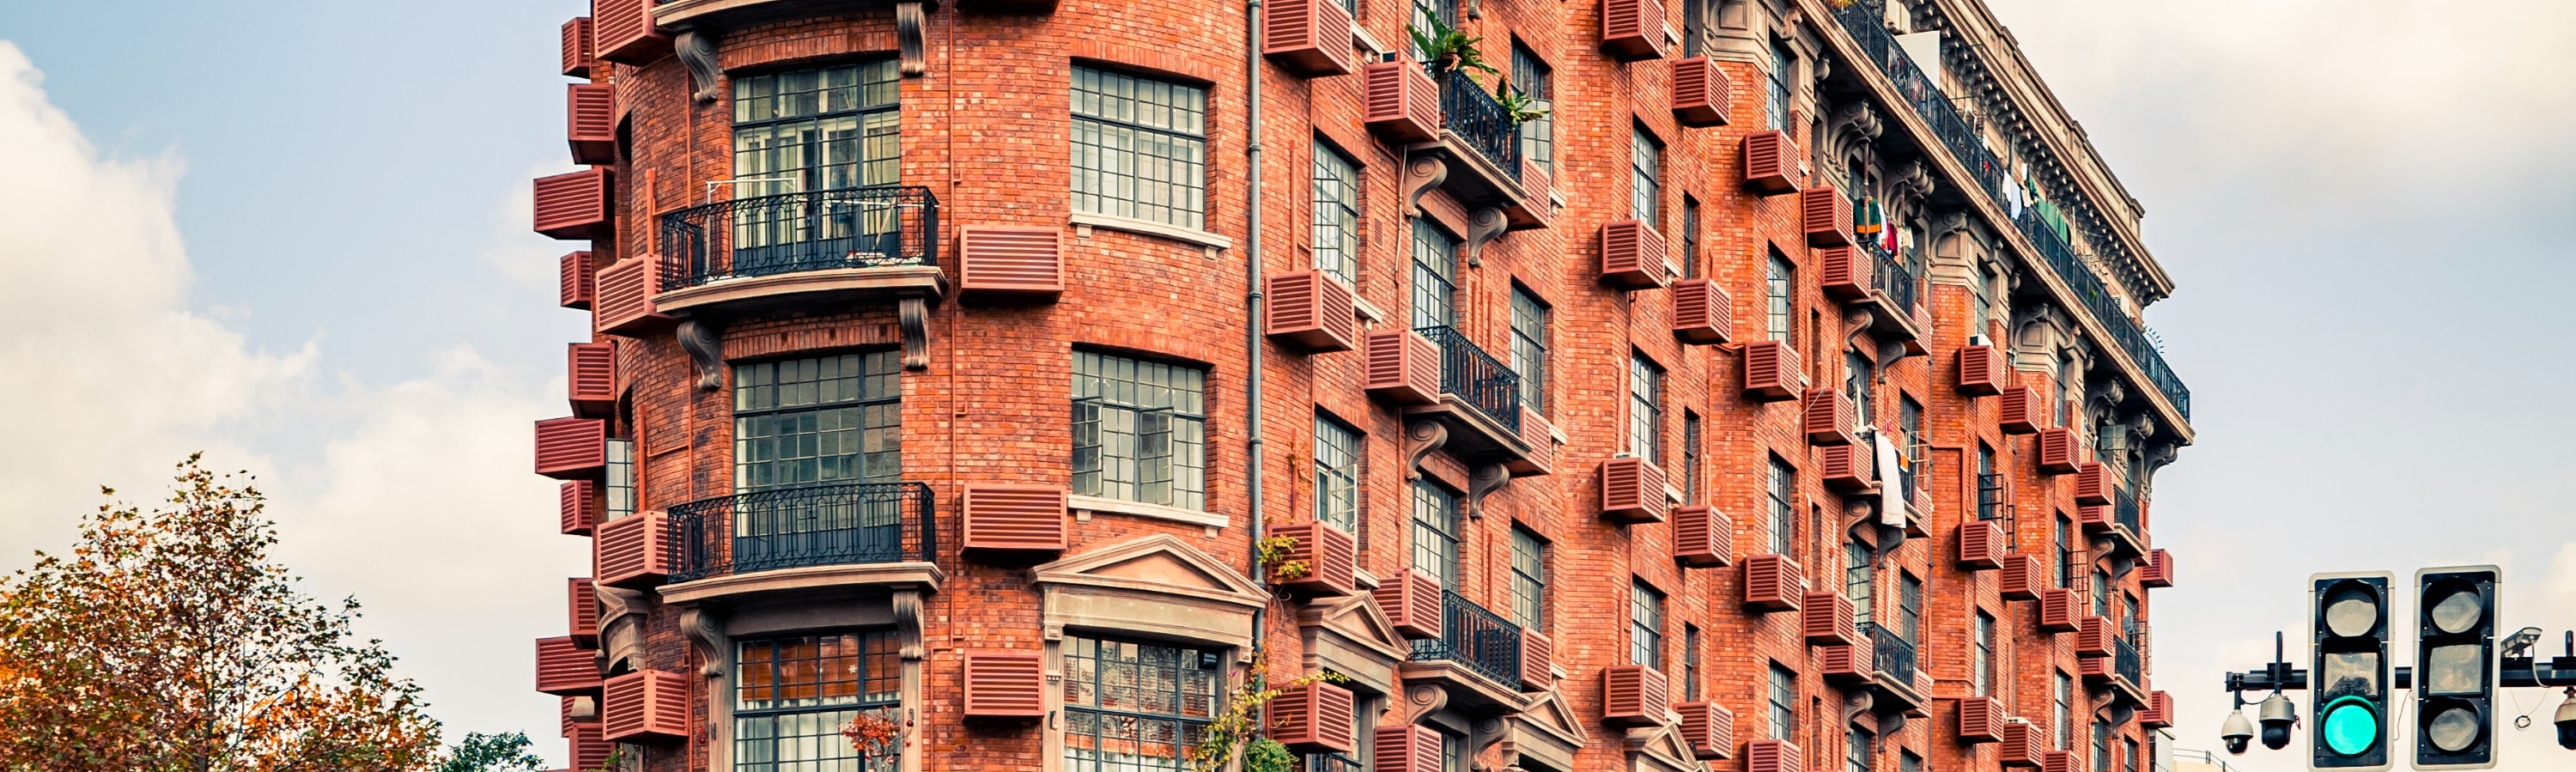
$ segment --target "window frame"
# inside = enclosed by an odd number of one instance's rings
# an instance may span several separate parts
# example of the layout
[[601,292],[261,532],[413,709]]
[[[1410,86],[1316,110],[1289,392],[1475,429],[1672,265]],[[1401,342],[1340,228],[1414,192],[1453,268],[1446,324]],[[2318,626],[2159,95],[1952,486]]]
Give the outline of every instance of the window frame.
[[[1206,230],[1210,197],[1208,187],[1210,103],[1208,88],[1167,78],[1114,68],[1076,63],[1071,70],[1068,136],[1071,210],[1075,213],[1136,220],[1196,231]],[[1127,100],[1130,116],[1158,111],[1175,116],[1165,127],[1132,118],[1119,118],[1100,106],[1112,100]],[[1148,179],[1146,158],[1173,171],[1163,179]],[[1172,149],[1171,155],[1147,155],[1144,150],[1158,146]],[[1126,147],[1102,140],[1115,132],[1123,134]],[[1149,101],[1144,96],[1157,93],[1168,96],[1164,102]],[[1159,187],[1159,196],[1149,195],[1148,187]],[[1085,104],[1094,105],[1093,114],[1084,113]],[[1086,157],[1095,164],[1086,168]],[[1194,130],[1186,124],[1194,118]]]
[[1700,659],[1701,631],[1697,625],[1684,622],[1682,642],[1683,653],[1682,660],[1684,692],[1684,702],[1700,702],[1701,686],[1700,681],[1701,663]]
[[1547,626],[1548,596],[1548,567],[1549,545],[1534,532],[1515,523],[1512,528],[1512,605],[1510,612],[1514,623],[1526,629],[1536,629],[1543,634]]
[[1356,288],[1362,247],[1360,230],[1363,220],[1360,200],[1364,185],[1364,164],[1319,138],[1313,141],[1311,188],[1310,232],[1313,267]]
[[1547,385],[1550,355],[1548,347],[1552,324],[1552,310],[1540,299],[1515,282],[1510,289],[1511,312],[1510,329],[1512,340],[1510,351],[1511,365],[1519,380],[1523,405],[1533,412],[1546,416],[1548,404]]
[[1856,540],[1845,542],[1845,568],[1844,596],[1853,604],[1855,625],[1868,625],[1875,621],[1875,572],[1874,555],[1868,546]]
[[1662,626],[1666,620],[1666,595],[1640,578],[1632,578],[1630,618],[1630,663],[1645,666],[1661,672],[1664,668],[1664,635]]
[[[735,199],[901,184],[901,87],[894,57],[868,57],[862,59],[741,74],[730,79],[728,111]],[[810,141],[798,146],[805,163],[795,167],[795,190],[777,190],[772,188],[783,168],[744,170],[744,160],[767,155],[769,159],[753,166],[777,167],[778,131],[800,124],[811,124]],[[851,135],[842,141],[855,143],[850,175],[857,185],[830,185],[830,167],[844,165],[831,163],[827,124],[848,120]],[[818,106],[813,113],[783,114],[775,107],[787,101],[776,88],[786,77],[812,74],[817,80],[812,95]],[[853,107],[832,110],[821,104],[836,87],[822,84],[831,72],[850,70]],[[891,156],[870,155],[872,140],[893,136]],[[772,142],[756,150],[745,148],[746,131],[760,132]],[[766,118],[748,116],[753,106],[765,100],[774,107]],[[884,102],[870,102],[870,91],[882,87],[888,95]],[[892,170],[878,182],[869,182],[871,168]],[[751,92],[768,83],[772,90],[765,96]],[[740,181],[761,180],[745,191]],[[888,122],[882,126],[872,125],[880,117]]]
[[[1074,438],[1072,445],[1073,493],[1202,512],[1206,504],[1208,371],[1198,366],[1096,350],[1076,349],[1071,370]],[[1112,462],[1122,460],[1112,453],[1110,415],[1110,410],[1128,412],[1133,456],[1123,460],[1132,479],[1118,480],[1111,478]],[[1149,455],[1148,415],[1162,413],[1164,450],[1161,456]],[[1120,402],[1110,396],[1121,392],[1138,397],[1162,391],[1167,398],[1164,405],[1150,405],[1143,399]],[[1157,461],[1165,466],[1159,480],[1147,476]],[[1098,394],[1083,396],[1085,380],[1089,378]],[[1150,494],[1152,485],[1166,486],[1159,500]],[[1109,370],[1085,375],[1086,363]],[[1085,445],[1085,423],[1092,424],[1090,444]],[[1086,469],[1083,452],[1088,447],[1093,455]],[[1147,382],[1147,374],[1160,374],[1160,382]]]
[[1971,683],[1973,696],[1990,696],[1992,692],[1996,646],[1996,617],[1982,609],[1977,609],[1974,616]]
[[[1414,481],[1410,510],[1411,534],[1410,567],[1430,573],[1444,590],[1457,590],[1461,585],[1463,527],[1460,523],[1462,496],[1426,476]],[[1426,521],[1425,517],[1437,511],[1439,521]],[[1425,560],[1437,561],[1426,566]]]
[[[1105,753],[1087,763],[1074,756],[1079,750],[1073,741],[1077,736],[1077,715],[1093,716],[1092,750],[1101,749],[1107,718],[1133,719],[1140,727],[1147,721],[1169,722],[1173,727],[1173,770],[1185,769],[1189,751],[1197,744],[1189,731],[1194,727],[1202,729],[1215,721],[1229,684],[1223,648],[1159,642],[1096,635],[1066,634],[1058,655],[1065,683],[1058,688],[1064,692],[1062,766],[1066,772],[1112,772],[1119,769]],[[1103,706],[1096,695],[1089,705],[1077,704],[1072,697],[1081,683],[1091,684],[1093,695],[1103,694],[1107,668],[1121,661],[1098,655],[1097,650],[1113,644],[1137,648],[1135,685],[1149,682],[1142,675],[1144,649],[1167,649],[1174,652],[1171,702],[1176,708],[1190,704],[1191,670],[1208,673],[1207,716],[1194,717],[1182,712],[1160,713],[1137,709],[1116,709]],[[1092,665],[1090,681],[1081,681],[1077,659],[1088,659]],[[1084,641],[1092,644],[1096,653],[1084,658],[1079,653]],[[1162,758],[1135,754],[1131,757],[1140,760]],[[1197,656],[1200,666],[1190,667],[1190,657]]]
[[1315,415],[1315,431],[1312,461],[1315,487],[1312,494],[1315,520],[1339,527],[1356,536],[1360,530],[1365,474],[1365,437],[1358,430],[1319,410]]
[[[1552,67],[1525,44],[1515,38],[1512,44],[1512,86],[1526,97],[1539,100],[1552,100]],[[1551,112],[1521,124],[1519,133],[1523,156],[1543,172],[1554,175],[1554,156],[1553,113]]]
[[1776,455],[1770,459],[1770,467],[1766,495],[1769,500],[1770,513],[1770,547],[1773,554],[1792,557],[1795,553],[1796,526],[1795,493],[1796,478],[1794,469]]
[[[902,372],[899,351],[879,350],[829,353],[736,363],[730,369],[732,389],[728,399],[733,433],[732,489],[735,494],[819,485],[900,483],[901,479],[901,420]],[[813,462],[811,479],[779,479],[778,471],[803,459]],[[856,426],[834,430],[824,426],[826,418],[841,413]],[[824,392],[838,382],[850,390],[848,397],[826,401]],[[826,477],[828,459],[843,459],[845,473],[839,477]],[[793,452],[812,444],[813,455],[786,456],[777,447],[784,444]],[[813,391],[813,402],[794,402],[793,391]],[[851,374],[844,376],[825,376],[826,362]],[[848,446],[848,453],[824,454],[826,444]],[[811,418],[810,431],[789,424]],[[764,424],[774,427],[767,431],[755,430]],[[766,404],[755,403],[766,395]]]
[[1647,227],[1660,233],[1666,230],[1662,219],[1661,198],[1663,191],[1662,175],[1665,145],[1642,125],[1632,125],[1631,166],[1631,217],[1642,222]]
[[[901,704],[901,669],[899,637],[890,627],[821,633],[757,637],[733,642],[732,682],[722,698],[731,702],[733,770],[777,769],[787,763],[848,761],[862,758],[856,749],[837,741],[837,723],[825,729],[823,749],[846,748],[849,755],[808,759],[781,759],[781,750],[802,745],[794,740],[817,735],[783,736],[782,725],[809,716],[819,717],[845,713],[853,717],[870,711],[899,711]],[[845,639],[856,649],[847,655],[854,691],[847,701],[825,703],[829,696],[795,700],[783,696],[793,686],[787,679],[791,660],[784,657],[785,646],[808,641],[815,647],[810,672],[821,677],[809,683],[818,695],[829,688],[836,658],[822,654],[825,639]],[[768,650],[766,686],[750,685],[756,669],[748,654],[762,645]],[[766,687],[772,695],[765,707],[748,707],[746,691]],[[871,772],[890,772],[896,765],[896,758],[870,759],[860,767]],[[753,725],[767,722],[766,735],[754,737]],[[768,754],[753,753],[754,746],[770,745]]]
[[1632,351],[1629,383],[1630,415],[1627,452],[1661,467],[1665,464],[1662,429],[1665,369],[1640,352]]
[[1429,217],[1413,218],[1409,252],[1412,275],[1410,319],[1415,330],[1437,327],[1454,328],[1458,323],[1457,296],[1457,254],[1461,241]]
[[1769,709],[1767,735],[1770,740],[1794,741],[1798,693],[1798,677],[1796,672],[1775,661],[1770,663],[1769,681],[1766,698]]
[[1684,496],[1686,505],[1696,506],[1704,502],[1702,467],[1704,463],[1704,429],[1701,417],[1696,411],[1685,408],[1683,412],[1683,430],[1681,474],[1684,484]]
[[1770,249],[1765,265],[1766,334],[1770,340],[1795,346],[1796,266],[1775,248]]

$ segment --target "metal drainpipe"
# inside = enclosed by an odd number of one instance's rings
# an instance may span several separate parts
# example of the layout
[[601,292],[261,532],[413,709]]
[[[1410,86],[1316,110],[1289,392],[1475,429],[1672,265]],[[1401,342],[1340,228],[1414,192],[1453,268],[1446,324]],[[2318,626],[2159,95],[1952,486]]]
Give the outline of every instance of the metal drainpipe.
[[[1251,579],[1257,586],[1265,584],[1260,545],[1264,536],[1262,368],[1263,339],[1261,329],[1263,305],[1262,194],[1262,108],[1261,0],[1247,0],[1247,195],[1246,272],[1248,286],[1246,344],[1247,453],[1247,491],[1249,502],[1246,511],[1250,535]],[[1253,615],[1253,652],[1262,651],[1267,604]]]

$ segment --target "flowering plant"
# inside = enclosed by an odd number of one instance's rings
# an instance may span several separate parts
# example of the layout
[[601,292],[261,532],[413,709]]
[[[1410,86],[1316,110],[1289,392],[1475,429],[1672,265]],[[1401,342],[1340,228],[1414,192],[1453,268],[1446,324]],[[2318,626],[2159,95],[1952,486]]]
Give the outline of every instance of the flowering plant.
[[873,757],[883,754],[896,753],[908,745],[907,735],[912,723],[909,719],[899,722],[889,718],[880,710],[860,714],[844,725],[840,733],[866,756]]

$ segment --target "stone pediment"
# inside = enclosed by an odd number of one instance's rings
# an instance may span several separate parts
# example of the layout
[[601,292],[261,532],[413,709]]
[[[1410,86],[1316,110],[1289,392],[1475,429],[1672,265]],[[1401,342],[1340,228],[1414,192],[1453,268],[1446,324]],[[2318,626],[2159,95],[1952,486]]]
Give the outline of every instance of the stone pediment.
[[1522,712],[1512,718],[1507,763],[1514,764],[1525,758],[1555,769],[1572,769],[1576,752],[1588,744],[1589,734],[1582,720],[1560,691],[1551,689],[1535,696]]
[[1396,669],[1410,653],[1410,644],[1394,629],[1391,622],[1369,594],[1357,594],[1334,599],[1317,599],[1298,609],[1296,618],[1304,644],[1303,668],[1309,672],[1330,670],[1350,678],[1349,686],[1378,694],[1391,694],[1397,689]]
[[1687,742],[1682,738],[1678,722],[1669,722],[1655,726],[1627,730],[1624,741],[1632,772],[1706,772],[1706,764],[1696,759]]
[[1253,608],[1265,607],[1269,594],[1240,572],[1175,536],[1158,534],[1087,551],[1033,568],[1035,582],[1040,585],[1079,585],[1187,596]]
[[1392,658],[1402,658],[1410,648],[1409,642],[1395,630],[1390,620],[1371,594],[1354,594],[1325,605],[1310,604],[1299,613],[1301,625],[1326,628],[1353,642],[1384,653]]

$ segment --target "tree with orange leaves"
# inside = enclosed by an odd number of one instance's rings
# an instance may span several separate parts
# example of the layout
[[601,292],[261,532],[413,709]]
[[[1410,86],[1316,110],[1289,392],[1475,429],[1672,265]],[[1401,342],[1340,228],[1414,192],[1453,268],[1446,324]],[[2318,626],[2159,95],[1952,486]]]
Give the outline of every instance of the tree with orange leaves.
[[246,481],[208,472],[195,454],[179,465],[173,495],[151,510],[109,502],[83,519],[79,541],[68,555],[38,554],[37,564],[0,580],[0,769],[19,771],[266,772],[288,770],[416,770],[438,763],[439,725],[424,714],[417,685],[392,673],[393,659],[376,640],[357,640],[350,629],[359,607],[353,598],[332,606],[305,597],[285,568],[268,560],[277,538],[261,493]]

